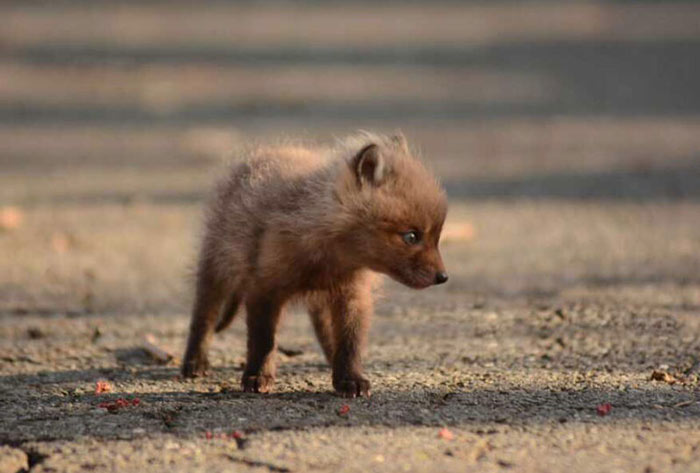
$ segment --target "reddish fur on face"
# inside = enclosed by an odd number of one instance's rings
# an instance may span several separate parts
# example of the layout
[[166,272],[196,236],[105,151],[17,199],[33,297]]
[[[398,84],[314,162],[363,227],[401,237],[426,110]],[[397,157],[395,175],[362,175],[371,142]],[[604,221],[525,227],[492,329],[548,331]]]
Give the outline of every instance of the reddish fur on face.
[[383,273],[411,287],[422,288],[446,280],[445,269],[437,247],[447,208],[445,193],[435,179],[411,153],[403,136],[389,137],[365,133],[348,139],[334,148],[287,146],[254,148],[219,185],[209,207],[198,267],[196,297],[182,375],[189,377],[204,375],[209,367],[206,352],[212,333],[228,326],[241,303],[246,305],[248,332],[248,356],[242,383],[244,391],[265,392],[271,390],[275,374],[275,328],[287,302],[296,298],[306,302],[318,339],[333,370],[333,385],[341,395],[369,395],[369,383],[362,374],[361,357],[372,309],[373,272]]

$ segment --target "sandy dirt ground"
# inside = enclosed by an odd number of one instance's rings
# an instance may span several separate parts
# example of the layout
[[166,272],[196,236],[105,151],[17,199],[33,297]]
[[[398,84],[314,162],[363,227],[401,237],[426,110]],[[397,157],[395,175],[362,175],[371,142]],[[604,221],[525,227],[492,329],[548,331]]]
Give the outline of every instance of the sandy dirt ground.
[[[98,8],[76,0],[7,2],[0,6],[0,472],[388,471],[427,472],[700,472],[700,96],[699,92],[700,8],[693,3],[572,2],[395,4],[210,2],[196,11],[182,2],[105,2]],[[451,207],[441,248],[451,277],[447,285],[414,292],[388,280],[380,292],[365,361],[373,397],[346,401],[332,394],[329,372],[305,313],[291,307],[279,333],[280,367],[274,394],[244,394],[238,389],[245,353],[245,327],[241,319],[212,343],[212,376],[192,381],[180,380],[178,365],[186,337],[202,202],[213,180],[243,144],[292,136],[325,141],[361,128],[404,131],[447,187]],[[161,362],[144,349],[146,339],[175,357]],[[98,382],[106,383],[109,392],[96,393]]]

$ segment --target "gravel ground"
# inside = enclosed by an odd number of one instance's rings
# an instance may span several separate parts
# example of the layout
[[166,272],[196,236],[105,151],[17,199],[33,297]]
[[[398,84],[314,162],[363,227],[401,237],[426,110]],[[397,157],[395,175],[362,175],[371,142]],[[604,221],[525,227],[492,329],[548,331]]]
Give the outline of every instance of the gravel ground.
[[[14,472],[377,471],[700,473],[700,66],[700,6],[689,2],[267,2],[188,2],[63,0],[59,2],[8,1],[0,3],[0,472]],[[304,313],[291,310],[282,327],[279,377],[274,394],[242,394],[238,385],[245,353],[244,324],[240,320],[213,341],[211,377],[185,382],[178,375],[191,303],[191,275],[203,197],[219,167],[243,143],[291,137],[328,140],[363,128],[389,132],[399,128],[420,148],[449,191],[450,211],[441,249],[451,277],[447,284],[416,293],[387,281],[378,302],[366,361],[373,397],[347,401],[332,394],[329,372]],[[146,336],[175,358],[159,363],[143,349]],[[96,393],[98,381],[109,383],[110,392]]]
[[[2,351],[0,387],[3,417],[0,440],[15,450],[5,450],[5,463],[24,457],[35,471],[195,471],[215,469],[287,471],[501,471],[695,471],[700,469],[699,326],[700,209],[697,204],[558,204],[524,203],[483,203],[453,208],[452,225],[470,215],[475,232],[471,240],[445,241],[443,250],[453,275],[449,285],[415,293],[388,282],[378,305],[366,365],[374,387],[372,398],[346,401],[331,393],[330,372],[314,340],[305,314],[294,310],[287,316],[280,337],[281,365],[275,394],[245,395],[237,387],[244,357],[245,336],[242,321],[216,339],[212,351],[214,371],[210,378],[193,381],[179,380],[177,360],[160,365],[143,350],[143,335],[151,334],[161,348],[180,356],[189,317],[185,311],[160,313],[6,312],[0,321]],[[141,402],[112,411],[98,405],[119,398]],[[131,230],[147,245],[154,233],[145,223]],[[176,235],[180,221],[161,217],[160,230]],[[113,391],[95,395],[97,380],[108,380]],[[145,207],[137,211],[158,220],[158,207]],[[613,407],[606,416],[598,415],[597,407],[608,403]],[[178,243],[184,248],[191,240],[180,235]],[[540,229],[520,237],[535,222]]]

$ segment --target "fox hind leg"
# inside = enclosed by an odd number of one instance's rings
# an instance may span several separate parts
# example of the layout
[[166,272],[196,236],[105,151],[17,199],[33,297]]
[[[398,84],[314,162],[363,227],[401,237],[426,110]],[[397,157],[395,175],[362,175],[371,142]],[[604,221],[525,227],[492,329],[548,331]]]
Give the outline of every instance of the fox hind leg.
[[238,290],[230,295],[223,307],[223,309],[221,313],[215,328],[215,332],[220,332],[227,328],[233,321],[237,313],[241,301]]
[[205,262],[201,264],[198,272],[196,292],[186,351],[182,365],[182,375],[187,378],[197,377],[206,375],[209,369],[209,363],[207,353],[209,344],[226,295],[229,293],[224,282],[219,279]]
[[330,305],[327,300],[317,297],[308,302],[308,312],[318,341],[324,353],[326,359],[332,366],[335,347],[334,336],[332,324],[332,317]]

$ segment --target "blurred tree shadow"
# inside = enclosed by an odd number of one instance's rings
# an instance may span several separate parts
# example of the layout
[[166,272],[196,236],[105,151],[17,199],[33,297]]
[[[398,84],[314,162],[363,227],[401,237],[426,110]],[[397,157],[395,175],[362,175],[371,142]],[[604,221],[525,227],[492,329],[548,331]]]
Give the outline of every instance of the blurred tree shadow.
[[444,183],[450,197],[467,199],[516,198],[592,200],[600,199],[607,200],[651,201],[664,200],[698,200],[700,196],[700,155],[696,165],[638,170],[617,170],[594,172],[565,172],[549,174],[533,174],[503,179],[495,179],[452,181],[448,179]]

